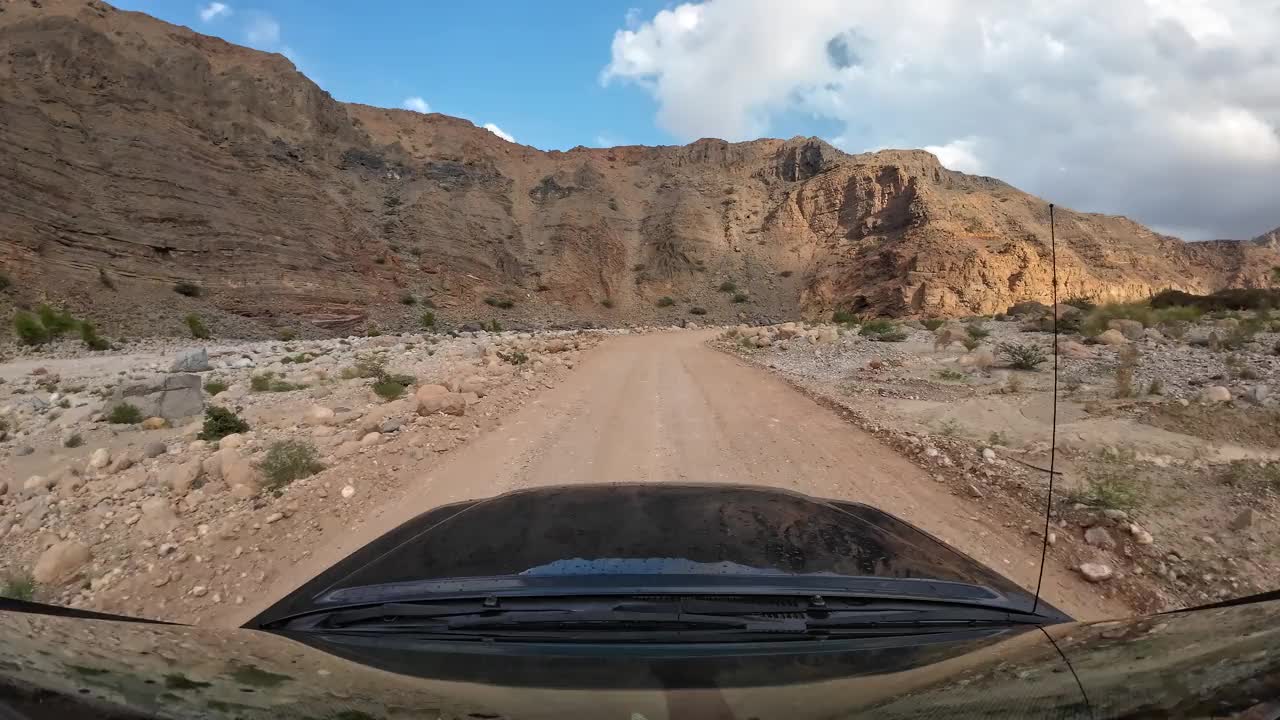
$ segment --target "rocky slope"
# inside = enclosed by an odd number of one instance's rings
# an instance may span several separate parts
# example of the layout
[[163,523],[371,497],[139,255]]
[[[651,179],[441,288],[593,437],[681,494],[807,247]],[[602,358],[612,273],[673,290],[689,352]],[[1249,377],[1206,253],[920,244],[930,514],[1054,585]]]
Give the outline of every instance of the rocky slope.
[[[510,143],[455,117],[338,103],[279,55],[254,51],[93,0],[16,0],[0,7],[0,187],[0,265],[12,284],[0,294],[0,311],[50,298],[95,321],[110,334],[176,334],[188,312],[201,313],[216,335],[258,336],[288,326],[313,334],[360,329],[368,322],[404,328],[418,318],[406,296],[433,301],[441,318],[458,323],[492,318],[536,324],[670,320],[702,305],[712,319],[814,316],[838,307],[888,314],[962,314],[1000,310],[1017,300],[1049,298],[1048,229],[1044,202],[993,179],[951,172],[921,150],[847,155],[812,137],[735,143],[704,139],[684,147],[626,147],[548,152]],[[1063,292],[1120,300],[1171,286],[1199,292],[1228,285],[1262,285],[1280,256],[1274,242],[1185,244],[1122,218],[1061,211],[1057,230]],[[200,285],[200,297],[183,297],[171,291],[177,281]],[[736,282],[746,299],[716,290],[726,280]],[[513,301],[510,310],[487,306],[484,299]]]

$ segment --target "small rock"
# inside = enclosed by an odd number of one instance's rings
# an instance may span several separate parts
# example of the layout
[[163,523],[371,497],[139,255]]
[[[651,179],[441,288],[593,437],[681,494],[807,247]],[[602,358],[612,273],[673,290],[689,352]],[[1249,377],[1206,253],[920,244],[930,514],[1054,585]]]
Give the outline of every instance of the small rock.
[[34,449],[30,446],[26,445],[20,445],[14,449],[14,456],[20,457],[30,455],[34,453]]
[[1201,402],[1205,404],[1212,404],[1230,402],[1232,398],[1231,393],[1228,388],[1218,385],[1205,387],[1201,394]]
[[206,586],[198,586],[191,587],[190,595],[197,597],[202,597],[206,595],[208,591]]
[[360,445],[366,447],[378,444],[382,440],[382,435],[378,432],[369,432],[360,439]]
[[1111,548],[1115,547],[1115,541],[1104,527],[1100,526],[1095,526],[1086,530],[1085,535],[1085,540],[1088,544],[1096,547]]
[[353,497],[356,491],[354,487],[350,485],[347,485],[342,488],[341,492],[341,496],[345,499],[349,499]]
[[279,512],[276,512],[269,515],[264,519],[267,524],[272,524],[278,521],[283,518],[283,513]]
[[402,421],[397,418],[391,418],[382,422],[379,426],[378,431],[384,434],[393,433],[399,430],[402,425]]
[[104,468],[110,463],[111,457],[110,451],[106,448],[97,448],[90,456],[88,463],[89,468],[94,469],[100,469]]
[[37,561],[33,571],[33,578],[38,582],[44,584],[60,584],[72,578],[92,557],[90,549],[81,542],[69,540],[56,543],[43,552]]
[[1254,520],[1254,510],[1251,508],[1246,508],[1235,517],[1229,524],[1230,529],[1236,531],[1244,530],[1252,525]]
[[1101,333],[1095,338],[1099,343],[1110,346],[1128,345],[1129,341],[1121,331],[1112,328]]
[[329,425],[334,423],[335,412],[332,409],[318,405],[313,405],[306,413],[304,417],[306,424],[314,426]]
[[1084,563],[1079,566],[1079,570],[1086,580],[1095,583],[1102,582],[1111,579],[1113,575],[1113,569],[1108,565],[1100,563]]
[[1129,527],[1130,533],[1134,539],[1135,543],[1139,545],[1150,545],[1154,542],[1152,534],[1147,531],[1136,523],[1132,523]]
[[984,461],[991,462],[996,460],[996,452],[991,448],[984,448],[982,451],[982,456]]
[[167,448],[164,442],[160,441],[151,441],[144,445],[143,454],[145,458],[154,458],[159,456],[165,454]]
[[144,420],[141,425],[144,430],[157,430],[165,428],[169,426],[168,420],[162,417],[154,416]]
[[168,500],[154,496],[143,502],[141,506],[142,518],[138,525],[139,530],[149,535],[161,535],[172,531],[178,527],[179,522]]

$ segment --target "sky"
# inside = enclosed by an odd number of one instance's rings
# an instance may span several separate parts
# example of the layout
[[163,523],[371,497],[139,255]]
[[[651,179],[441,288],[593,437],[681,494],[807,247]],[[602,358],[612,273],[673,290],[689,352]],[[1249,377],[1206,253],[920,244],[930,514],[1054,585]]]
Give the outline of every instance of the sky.
[[116,4],[255,48],[282,53],[338,100],[461,116],[511,141],[546,149],[627,144],[675,144],[713,136],[735,141],[766,137],[818,136],[851,153],[892,147],[929,149],[952,169],[998,177],[1023,189],[1074,209],[1127,215],[1160,231],[1190,239],[1247,238],[1280,224],[1280,0],[935,0],[899,4],[873,0],[708,0],[684,3],[599,0],[452,2],[417,0],[244,0],[119,0]]

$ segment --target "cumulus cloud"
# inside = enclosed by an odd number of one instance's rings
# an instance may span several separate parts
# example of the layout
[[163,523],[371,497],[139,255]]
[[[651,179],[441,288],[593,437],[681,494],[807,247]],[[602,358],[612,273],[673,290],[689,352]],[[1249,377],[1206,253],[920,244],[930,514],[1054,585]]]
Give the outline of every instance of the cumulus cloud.
[[426,113],[430,112],[430,106],[421,96],[413,96],[405,99],[402,103],[402,107],[406,109],[421,113]]
[[217,18],[231,15],[232,11],[230,7],[224,3],[220,2],[211,2],[199,10],[199,16],[203,22],[210,22]]
[[512,143],[516,142],[515,138],[507,132],[503,131],[500,127],[493,123],[485,123],[482,127],[508,142]]
[[1083,210],[1124,213],[1156,226],[1185,229],[1196,237],[1248,237],[1280,224],[1275,189],[1280,183],[1280,54],[1273,48],[1280,26],[1276,3],[1247,0],[1155,0],[1118,4],[1101,0],[940,0],[928,3],[887,4],[868,0],[807,0],[784,4],[767,0],[710,0],[673,6],[641,21],[630,15],[612,39],[611,60],[601,73],[602,83],[632,82],[656,98],[658,125],[685,141],[709,135],[738,141],[769,134],[792,135],[784,121],[805,115],[839,123],[836,144],[852,152],[888,147],[926,147],[953,169],[997,176],[1048,199]]
[[261,47],[273,47],[279,43],[281,35],[281,25],[269,15],[262,13],[254,13],[250,18],[244,30],[246,40],[249,44]]

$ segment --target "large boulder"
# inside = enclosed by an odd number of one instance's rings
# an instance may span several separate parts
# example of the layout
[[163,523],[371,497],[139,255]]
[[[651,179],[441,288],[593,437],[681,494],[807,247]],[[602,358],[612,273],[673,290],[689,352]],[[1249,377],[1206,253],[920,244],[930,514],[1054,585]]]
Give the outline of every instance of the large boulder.
[[175,374],[126,383],[118,386],[104,408],[108,412],[116,406],[127,403],[139,409],[144,417],[160,417],[172,419],[201,415],[204,410],[203,393],[199,376],[191,374]]
[[1120,318],[1108,320],[1108,329],[1117,330],[1128,340],[1138,340],[1143,338],[1145,332],[1145,328],[1141,322],[1133,320]]
[[1126,345],[1129,341],[1127,337],[1119,330],[1112,328],[1100,333],[1095,339],[1102,344],[1112,346]]
[[190,373],[207,371],[211,369],[209,362],[207,351],[203,348],[197,348],[183,353],[177,357],[171,366],[169,372],[174,373]]
[[240,456],[234,449],[223,449],[218,451],[221,461],[221,475],[224,482],[237,497],[248,497],[256,494],[263,484],[263,479],[261,474],[251,462]]
[[1201,393],[1201,401],[1206,404],[1226,403],[1232,401],[1232,395],[1229,389],[1223,386],[1217,385],[1205,387]]
[[446,392],[442,394],[432,394],[424,397],[419,395],[417,399],[417,410],[419,415],[426,416],[438,413],[460,416],[465,414],[467,402],[465,397],[462,393]]
[[136,527],[143,533],[149,535],[161,535],[172,531],[179,526],[179,521],[169,501],[158,497],[154,497],[141,502],[141,518]]
[[78,541],[69,540],[54,544],[41,554],[33,570],[33,577],[36,582],[43,584],[60,584],[75,577],[81,568],[91,560],[92,555],[88,546]]
[[165,469],[160,475],[160,484],[169,487],[178,495],[184,494],[190,490],[204,473],[201,460],[196,458],[187,462],[173,465]]

